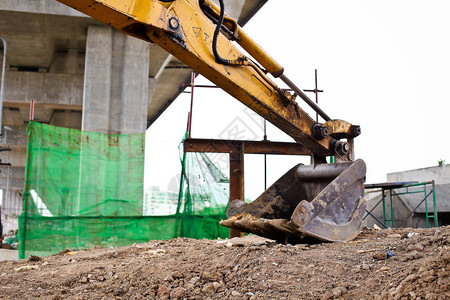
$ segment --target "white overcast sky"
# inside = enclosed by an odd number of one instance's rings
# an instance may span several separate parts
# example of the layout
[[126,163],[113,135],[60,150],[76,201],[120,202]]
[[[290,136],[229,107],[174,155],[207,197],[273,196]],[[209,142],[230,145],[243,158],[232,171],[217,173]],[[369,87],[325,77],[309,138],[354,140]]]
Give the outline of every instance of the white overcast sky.
[[[440,158],[450,162],[450,144],[448,115],[450,110],[450,1],[416,0],[349,1],[323,0],[314,1],[270,0],[244,28],[260,45],[285,67],[285,74],[302,89],[312,89],[314,85],[314,69],[318,69],[319,88],[324,90],[319,99],[319,104],[332,118],[341,119],[361,125],[362,135],[355,139],[356,156],[365,160],[368,168],[367,183],[385,182],[387,173],[438,165]],[[146,186],[160,186],[162,190],[176,190],[180,168],[177,146],[185,130],[190,98],[190,94],[182,94],[148,131],[147,137]],[[263,133],[260,119],[250,115],[249,111],[235,99],[218,89],[197,89],[195,90],[194,117],[192,131],[193,137],[210,138],[227,138],[262,139]],[[245,159],[246,197],[256,198],[264,189],[263,156],[247,155]],[[308,162],[300,157],[268,156],[268,186],[297,162]],[[274,141],[293,141],[287,136],[269,125],[268,138]],[[216,155],[211,158],[227,173],[227,158]],[[199,77],[195,83],[208,84],[207,80]]]

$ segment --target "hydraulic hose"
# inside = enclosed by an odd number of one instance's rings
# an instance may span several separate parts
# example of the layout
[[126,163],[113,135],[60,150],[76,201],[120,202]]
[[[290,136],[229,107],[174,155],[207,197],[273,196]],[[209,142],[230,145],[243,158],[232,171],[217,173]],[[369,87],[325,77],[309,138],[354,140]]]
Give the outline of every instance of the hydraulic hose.
[[218,52],[217,48],[217,44],[218,38],[224,19],[225,13],[225,9],[223,0],[219,0],[220,8],[220,14],[219,19],[214,32],[212,48],[213,52],[216,62],[221,64],[228,65],[242,65],[242,61],[237,60],[234,61],[222,58]]

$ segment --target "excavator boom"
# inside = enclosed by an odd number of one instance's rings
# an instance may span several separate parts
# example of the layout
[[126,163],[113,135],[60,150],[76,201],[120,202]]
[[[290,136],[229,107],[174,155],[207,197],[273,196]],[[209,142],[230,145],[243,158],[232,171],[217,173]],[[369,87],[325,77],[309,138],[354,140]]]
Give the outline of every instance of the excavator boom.
[[[347,169],[361,168],[362,163],[353,162],[353,139],[360,134],[360,128],[345,121],[332,119],[324,112],[284,75],[284,68],[262,49],[235,21],[224,14],[224,2],[220,0],[220,7],[208,0],[57,0],[111,26],[125,33],[146,41],[155,43],[201,74],[287,134],[310,151],[315,163],[326,163],[326,157],[333,155],[341,162],[346,162],[345,168],[336,168],[349,175],[335,174],[318,185],[301,184],[302,179],[311,182],[312,178],[300,179],[290,171],[255,201],[254,207],[241,204],[231,203],[228,211],[230,220],[222,222],[225,226],[234,227],[279,239],[276,234],[285,235],[287,231],[277,222],[271,224],[272,234],[265,234],[267,227],[263,222],[257,226],[243,225],[242,216],[250,215],[261,220],[277,218],[270,214],[271,206],[266,204],[276,202],[281,207],[289,207],[281,219],[286,220],[288,215],[294,217],[297,206],[307,207],[314,206],[315,212],[319,211],[318,205],[326,202],[329,207],[338,197],[340,205],[349,205],[344,216],[331,221],[338,227],[348,223],[351,230],[347,230],[337,239],[318,236],[312,229],[323,214],[316,213],[308,217],[310,222],[299,223],[291,219],[290,236],[296,237],[307,235],[325,240],[344,240],[354,237],[354,233],[359,231],[360,222],[357,214],[365,205],[361,193],[363,179],[365,174],[352,177],[352,173]],[[317,123],[295,102],[298,95],[324,119],[325,123]],[[282,89],[268,75],[281,79],[290,87],[290,91]],[[289,188],[284,193],[279,187],[290,181],[298,188]],[[347,184],[352,181],[352,188],[356,187],[357,193],[347,193]],[[263,214],[250,213],[255,207]],[[249,57],[237,47],[236,43],[247,52]],[[336,197],[324,202],[324,197]],[[299,190],[306,190],[306,194],[302,194]],[[234,217],[238,215],[242,217],[238,220]],[[309,171],[314,173],[315,166]],[[336,181],[344,185],[337,186]],[[311,202],[308,206],[303,201]],[[313,193],[308,189],[319,191]],[[343,195],[351,199],[347,201]],[[325,221],[331,218],[325,216]]]
[[[267,69],[263,70],[241,52],[225,34],[218,34],[216,49],[229,60],[237,61],[242,60],[242,64],[226,65],[216,61],[213,49],[213,40],[217,25],[211,19],[215,19],[218,8],[207,0],[177,0],[171,1],[141,0],[57,0],[116,28],[125,33],[147,41],[155,43],[207,78],[290,136],[296,141],[311,150],[315,155],[323,157],[334,154],[332,131],[326,136],[314,137],[313,127],[317,123],[295,102],[295,95],[280,88],[265,74],[266,70],[276,76],[285,78],[282,67],[277,63],[235,23],[231,24],[230,18],[226,18],[222,27],[228,31],[226,24],[233,30],[233,37]],[[348,123],[340,120],[329,120],[330,123]],[[343,132],[350,138],[354,137],[351,131]],[[346,126],[329,126],[329,128],[338,128]]]

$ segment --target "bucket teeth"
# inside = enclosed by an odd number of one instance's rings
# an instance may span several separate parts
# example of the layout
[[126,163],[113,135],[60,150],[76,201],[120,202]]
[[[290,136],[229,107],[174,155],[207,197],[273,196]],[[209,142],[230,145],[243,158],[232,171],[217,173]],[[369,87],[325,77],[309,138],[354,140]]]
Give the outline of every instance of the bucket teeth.
[[363,185],[366,172],[366,167],[364,161],[358,160],[353,162],[312,166],[297,165],[289,171],[278,180],[253,202],[248,204],[241,200],[235,200],[231,202],[227,211],[228,220],[221,221],[221,225],[273,239],[283,242],[287,241],[291,242],[328,241],[347,241],[353,239],[359,234],[366,205]]

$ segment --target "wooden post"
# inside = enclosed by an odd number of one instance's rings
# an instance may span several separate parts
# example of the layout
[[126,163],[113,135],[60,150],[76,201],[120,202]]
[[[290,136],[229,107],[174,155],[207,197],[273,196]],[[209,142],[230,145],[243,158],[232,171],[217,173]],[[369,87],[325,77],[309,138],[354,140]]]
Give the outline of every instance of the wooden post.
[[[244,189],[244,143],[242,142],[231,143],[230,152],[230,175],[229,179],[230,183],[230,202],[236,199],[244,200],[245,196]],[[241,237],[245,234],[235,229],[231,229],[229,234],[230,238],[237,237]]]

